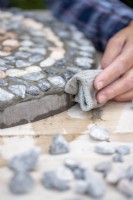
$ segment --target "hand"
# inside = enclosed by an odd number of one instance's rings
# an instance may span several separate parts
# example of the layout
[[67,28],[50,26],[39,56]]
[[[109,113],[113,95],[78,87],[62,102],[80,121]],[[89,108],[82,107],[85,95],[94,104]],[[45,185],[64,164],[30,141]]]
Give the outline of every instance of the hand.
[[133,99],[133,19],[128,26],[119,32],[113,37],[109,40],[106,50],[101,63],[103,69],[104,69],[96,78],[94,82],[94,85],[96,89],[100,90],[97,95],[97,101],[100,103],[105,103],[110,100],[113,99],[117,101],[129,101]]

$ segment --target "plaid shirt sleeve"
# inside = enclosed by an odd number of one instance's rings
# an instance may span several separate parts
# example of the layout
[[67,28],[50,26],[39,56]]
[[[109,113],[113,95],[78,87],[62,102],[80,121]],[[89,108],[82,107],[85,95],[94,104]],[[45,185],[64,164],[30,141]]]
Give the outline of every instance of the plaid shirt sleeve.
[[47,0],[52,10],[54,15],[59,19],[67,23],[72,23],[88,37],[92,40],[96,47],[96,48],[100,50],[104,50],[106,46],[109,39],[116,33],[120,30],[127,26],[129,22],[133,19],[133,9],[130,8],[118,0]]

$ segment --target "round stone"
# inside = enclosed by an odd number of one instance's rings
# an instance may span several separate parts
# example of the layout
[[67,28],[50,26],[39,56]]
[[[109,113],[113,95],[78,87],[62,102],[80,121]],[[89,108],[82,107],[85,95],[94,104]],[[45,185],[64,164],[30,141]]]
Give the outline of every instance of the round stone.
[[36,96],[40,94],[40,91],[38,87],[36,86],[29,86],[26,91],[27,93],[31,95]]
[[23,85],[10,85],[8,88],[11,92],[22,98],[25,98],[26,87]]
[[6,71],[6,75],[12,77],[20,77],[26,75],[28,72],[24,70],[14,69],[10,69]]
[[4,79],[0,79],[0,86],[7,86],[8,84],[8,82]]
[[13,177],[11,178],[9,186],[11,192],[18,195],[25,194],[31,192],[34,187],[35,184],[31,176],[27,173],[15,173]]
[[105,142],[104,142],[100,144],[95,147],[95,152],[99,154],[108,155],[114,154],[116,150],[116,148],[111,146],[109,143]]
[[26,61],[21,60],[17,60],[16,63],[16,67],[18,67],[18,68],[31,66],[31,63]]
[[19,46],[19,44],[18,40],[9,39],[4,41],[3,41],[2,45],[4,46],[8,46],[17,47]]
[[29,40],[25,40],[21,42],[20,45],[20,46],[29,47],[34,45],[35,44],[31,41]]
[[0,51],[0,56],[3,57],[7,56],[11,54],[10,52],[2,51]]
[[63,78],[59,76],[54,76],[56,77],[49,77],[48,80],[53,86],[57,87],[64,88],[65,84],[65,82]]
[[30,64],[31,63],[35,63],[40,61],[44,59],[44,56],[39,54],[37,55],[31,56],[29,59]]
[[43,70],[39,67],[37,66],[31,66],[26,68],[25,69],[25,70],[31,73],[32,72],[39,72]]
[[2,79],[6,77],[6,73],[4,71],[0,70],[0,79]]
[[49,58],[46,59],[40,63],[40,66],[43,67],[49,67],[54,65],[55,64],[55,60],[49,57]]
[[28,58],[31,54],[32,53],[19,51],[15,53],[15,56],[21,58]]
[[41,91],[45,92],[49,90],[51,87],[50,83],[46,81],[40,81],[38,85],[41,90]]
[[102,127],[97,125],[92,125],[94,126],[90,127],[89,132],[90,137],[95,140],[106,141],[110,140],[109,139],[109,131],[106,129]]
[[0,89],[0,102],[9,101],[13,99],[14,97],[14,95],[1,88]]
[[29,73],[22,77],[26,80],[33,81],[39,81],[39,80],[44,78],[46,76],[40,72],[31,72],[33,73]]
[[89,68],[87,69],[91,68],[91,66],[93,63],[94,62],[93,59],[89,58],[79,57],[81,58],[77,58],[76,61],[77,66],[85,68]]
[[56,49],[58,50],[53,51],[50,55],[51,58],[55,60],[59,60],[64,58],[64,50],[60,50]]

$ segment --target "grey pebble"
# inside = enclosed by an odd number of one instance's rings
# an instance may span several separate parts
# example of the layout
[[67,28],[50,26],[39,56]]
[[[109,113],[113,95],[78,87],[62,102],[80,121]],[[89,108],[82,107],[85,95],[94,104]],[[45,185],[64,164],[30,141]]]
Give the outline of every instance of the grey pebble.
[[65,160],[64,165],[69,168],[69,169],[73,171],[80,166],[80,164],[77,160],[69,158]]
[[24,79],[27,80],[33,81],[37,81],[41,79],[45,78],[45,75],[40,72],[32,72],[34,73],[30,73],[23,76]]
[[27,81],[20,78],[14,77],[8,77],[9,80],[14,82],[17,83],[23,84],[27,86],[28,86],[28,82]]
[[45,69],[45,71],[47,74],[58,75],[60,73],[58,72],[54,69],[48,68],[49,69]]
[[124,179],[120,181],[117,186],[117,189],[123,194],[127,197],[133,197],[133,182],[132,182],[127,179]]
[[113,162],[124,162],[123,157],[122,155],[118,154],[117,154],[113,157],[112,161],[113,159]]
[[53,171],[48,171],[50,172],[45,172],[43,175],[42,182],[43,186],[48,189],[54,189],[60,191],[65,191],[70,189],[70,188],[67,182],[59,179],[56,175],[57,174]]
[[97,125],[93,125],[89,130],[89,134],[92,139],[97,140],[104,141],[108,141],[110,136],[109,131],[101,126]]
[[130,148],[128,146],[124,145],[121,145],[116,148],[116,152],[122,155],[125,155],[130,154]]
[[82,181],[78,181],[77,183],[76,190],[78,193],[85,194],[94,198],[102,198],[100,197],[104,196],[105,192],[106,192],[106,188],[103,182],[98,178],[92,175],[92,177],[90,177],[90,179]]
[[39,54],[37,55],[38,54],[35,55],[30,57],[29,60],[30,63],[35,63],[40,61],[44,59],[44,56]]
[[49,150],[49,153],[53,155],[64,154],[69,152],[70,150],[69,144],[61,134],[57,134],[53,136],[53,140]]
[[86,169],[84,167],[80,166],[79,166],[77,167],[73,170],[73,171],[75,179],[79,180],[86,179]]
[[110,171],[112,167],[112,163],[109,161],[105,161],[107,162],[103,162],[96,164],[98,165],[95,165],[94,169],[95,171],[103,173],[104,176],[106,176],[106,174]]
[[42,92],[43,91],[44,92],[49,90],[51,87],[50,83],[46,81],[40,81],[38,85]]
[[26,90],[27,93],[31,95],[36,96],[40,94],[40,91],[38,87],[33,85],[29,86],[28,86]]
[[8,86],[8,82],[4,79],[0,79],[0,86]]
[[33,189],[35,184],[33,179],[32,178],[29,174],[25,172],[20,172],[22,173],[15,173],[13,177],[11,179],[9,184],[9,188],[12,193],[19,195],[25,194],[31,192]]
[[13,99],[14,97],[15,96],[11,93],[10,93],[7,91],[1,88],[0,89],[0,102],[9,101]]
[[31,66],[31,63],[23,60],[17,60],[16,63],[16,67],[18,67],[18,68]]
[[38,147],[34,148],[27,152],[19,155],[17,155],[10,160],[9,165],[10,169],[14,170],[12,171],[20,172],[24,172],[34,170],[36,166],[39,156],[41,152],[40,148],[36,148]]
[[61,73],[60,76],[67,81],[75,75],[75,72],[69,71],[67,72]]
[[82,68],[85,69],[90,69],[93,63],[93,59],[89,58],[81,57],[77,58],[76,59],[76,64],[77,66]]
[[11,91],[13,91],[11,92],[17,95],[22,98],[25,98],[26,88],[24,85],[11,85],[7,88]]
[[15,53],[15,56],[19,58],[27,58],[32,54],[28,52],[19,51]]
[[107,155],[111,155],[115,153],[116,149],[115,147],[110,146],[110,144],[106,142],[105,142],[101,143],[101,144],[96,146],[95,148],[95,152],[99,154]]
[[59,76],[55,76],[53,77],[49,77],[48,80],[52,85],[60,88],[64,88],[65,84],[65,82],[63,78]]
[[129,180],[133,181],[133,165],[131,165],[127,168],[126,172],[126,176]]

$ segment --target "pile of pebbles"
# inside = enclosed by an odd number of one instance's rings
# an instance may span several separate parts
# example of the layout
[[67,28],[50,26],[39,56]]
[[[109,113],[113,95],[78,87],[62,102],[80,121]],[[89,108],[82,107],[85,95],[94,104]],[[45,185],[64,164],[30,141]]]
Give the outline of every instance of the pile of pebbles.
[[[133,198],[133,164],[125,168],[121,165],[119,166],[114,163],[119,162],[124,162],[123,156],[130,154],[130,149],[127,145],[122,145],[114,147],[109,141],[109,131],[103,127],[97,125],[93,125],[89,131],[90,137],[95,140],[99,140],[100,144],[95,146],[95,153],[103,155],[103,156],[114,155],[112,160],[102,162],[95,165],[93,170],[88,168],[78,161],[72,158],[68,158],[64,161],[63,165],[55,169],[49,171],[45,171],[42,176],[41,182],[44,187],[49,190],[56,190],[62,192],[72,189],[71,184],[73,181],[75,185],[74,193],[86,195],[93,198],[102,198],[105,194],[107,190],[107,185],[109,184],[113,186],[120,192],[124,195],[129,198]],[[35,147],[31,151],[14,157],[10,160],[9,165],[10,169],[13,170],[14,174],[10,181],[9,187],[11,192],[15,194],[23,194],[31,192],[35,185],[34,181],[30,174],[31,171],[36,169],[37,162],[41,151],[39,148]],[[49,155],[54,156],[69,153],[71,149],[70,148],[69,144],[61,134],[54,134],[52,142],[49,148]],[[101,173],[103,177],[99,177],[97,173]]]
[[83,70],[89,69],[93,67],[95,63],[95,55],[96,51],[92,43],[85,37],[83,33],[79,32],[74,26],[63,24],[59,22],[55,19],[48,16],[44,18],[38,14],[35,20],[35,14],[31,12],[23,12],[19,11],[14,14],[10,12],[0,11],[0,107],[1,109],[13,104],[16,103],[16,104],[22,101],[27,101],[31,100],[35,98],[40,98],[50,93],[55,93],[55,88],[57,93],[64,90],[66,82],[73,76],[77,73]]

